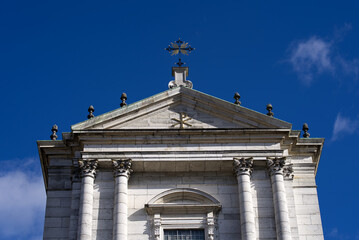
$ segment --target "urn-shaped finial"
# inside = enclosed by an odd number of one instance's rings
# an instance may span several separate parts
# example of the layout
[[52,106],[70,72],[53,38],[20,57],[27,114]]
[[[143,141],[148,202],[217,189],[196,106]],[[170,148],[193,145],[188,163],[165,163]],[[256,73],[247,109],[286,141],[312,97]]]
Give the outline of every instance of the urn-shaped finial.
[[52,134],[50,135],[50,139],[53,140],[57,140],[58,136],[56,134],[58,131],[58,127],[55,123],[55,125],[53,125],[52,130],[51,128]]
[[127,105],[126,101],[127,99],[127,94],[126,93],[122,93],[121,97],[122,103],[119,105],[122,107]]
[[240,97],[240,95],[237,91],[234,95],[235,102],[233,103],[236,104],[239,106],[241,105],[241,102],[239,101]]
[[89,114],[88,114],[87,118],[90,119],[94,117],[93,113],[95,110],[93,106],[91,105],[88,109]]
[[303,137],[305,138],[309,138],[310,136],[310,134],[308,132],[309,128],[307,123],[304,123],[303,126],[302,131],[303,129],[304,134],[303,132]]
[[272,112],[273,108],[271,104],[267,104],[266,108],[268,112],[267,115],[271,117],[273,117],[274,113]]

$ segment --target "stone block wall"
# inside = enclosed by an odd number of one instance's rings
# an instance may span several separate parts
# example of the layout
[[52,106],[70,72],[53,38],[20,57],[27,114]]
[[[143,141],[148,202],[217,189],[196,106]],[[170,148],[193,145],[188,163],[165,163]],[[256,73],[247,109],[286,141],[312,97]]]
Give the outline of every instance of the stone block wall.
[[[232,172],[214,172],[135,172],[131,174],[128,184],[128,240],[146,240],[153,239],[153,216],[148,215],[144,207],[152,198],[165,191],[176,188],[188,188],[200,190],[212,196],[219,201],[222,206],[217,219],[217,239],[226,240],[241,239],[240,226],[240,217],[237,179]],[[72,161],[67,159],[57,160],[48,168],[49,182],[48,187],[44,235],[44,239],[77,239],[77,233],[81,184],[81,179],[74,178],[70,165]],[[292,239],[296,240],[323,239],[322,229],[314,172],[297,171],[293,180],[285,180],[285,186],[291,227]],[[251,177],[251,185],[255,218],[256,235],[258,239],[276,239],[276,230],[272,189],[269,174],[264,166],[255,168]],[[112,239],[114,194],[115,184],[112,170],[108,168],[103,169],[99,168],[94,184],[93,225],[92,239]],[[300,161],[295,159],[291,162]]]

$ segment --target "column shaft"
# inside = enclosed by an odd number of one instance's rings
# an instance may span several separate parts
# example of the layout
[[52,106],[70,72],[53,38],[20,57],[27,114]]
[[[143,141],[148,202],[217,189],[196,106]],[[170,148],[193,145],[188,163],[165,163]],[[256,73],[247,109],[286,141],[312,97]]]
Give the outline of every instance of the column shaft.
[[237,175],[238,185],[239,202],[240,212],[241,234],[241,240],[256,240],[255,227],[255,216],[254,212],[252,195],[250,182],[250,178],[252,170],[253,162],[253,158],[235,158],[233,163],[235,174]]
[[113,225],[113,240],[127,240],[127,236],[128,202],[128,180],[131,172],[132,160],[130,159],[119,159],[117,160],[113,160],[114,173],[115,181],[115,195],[114,202]]
[[82,178],[81,198],[80,203],[79,228],[79,239],[82,240],[91,240],[92,238],[92,226],[93,198],[93,188],[94,178],[90,176],[86,176]]
[[289,218],[289,214],[286,197],[283,173],[283,169],[285,162],[285,158],[276,158],[268,160],[269,172],[270,170],[272,188],[274,205],[275,216],[277,239],[280,240],[291,240],[291,230]]
[[92,219],[93,207],[93,190],[94,180],[96,173],[97,164],[98,164],[97,160],[79,160],[79,166],[81,170],[82,180],[81,193],[80,202],[80,206],[78,230],[78,240],[92,240],[92,223],[93,217]]
[[128,187],[128,180],[127,176],[123,175],[122,175],[115,177],[115,193],[114,212],[113,239],[116,240],[127,240],[127,227],[128,207],[127,205],[128,201],[127,191]]
[[254,240],[255,238],[255,222],[252,196],[250,182],[250,176],[247,174],[241,174],[237,177],[238,181],[239,202],[240,210],[241,232],[242,239],[245,240]]

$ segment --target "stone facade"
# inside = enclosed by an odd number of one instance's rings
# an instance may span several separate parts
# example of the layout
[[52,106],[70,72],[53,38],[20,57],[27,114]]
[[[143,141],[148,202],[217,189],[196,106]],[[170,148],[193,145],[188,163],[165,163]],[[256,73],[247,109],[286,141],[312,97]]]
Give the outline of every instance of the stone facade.
[[37,141],[47,193],[44,239],[80,239],[163,240],[164,231],[168,229],[203,229],[206,240],[261,239],[323,239],[323,235],[315,179],[324,139],[300,138],[300,131],[291,130],[291,124],[280,120],[210,96],[184,86],[177,86],[152,97],[72,126],[72,133],[62,133],[63,140]]

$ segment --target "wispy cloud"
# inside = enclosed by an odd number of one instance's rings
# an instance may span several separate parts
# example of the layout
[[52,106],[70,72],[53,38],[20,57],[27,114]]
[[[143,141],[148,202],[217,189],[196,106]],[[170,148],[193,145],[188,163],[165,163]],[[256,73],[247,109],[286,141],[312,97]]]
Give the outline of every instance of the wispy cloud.
[[317,73],[330,72],[334,72],[334,67],[330,56],[331,52],[331,43],[325,41],[317,37],[312,37],[307,40],[298,42],[292,46],[290,59],[289,60],[292,65],[294,70],[298,73],[300,78],[307,84],[310,84],[313,79],[313,75]]
[[344,117],[339,113],[338,113],[334,124],[333,131],[332,140],[334,141],[341,137],[341,136],[351,134],[358,132],[359,128],[359,119],[352,119],[348,117]]
[[332,228],[329,233],[326,234],[326,238],[324,239],[332,239],[341,240],[358,239],[357,236],[351,236],[347,234],[343,233],[338,230],[338,228],[334,227],[336,228]]
[[3,194],[0,195],[0,239],[41,239],[43,227],[44,214],[46,199],[41,172],[34,170],[38,169],[39,161],[34,159],[21,160],[17,159],[10,161],[1,161],[2,165],[6,167],[0,171],[0,188]]
[[317,36],[312,36],[307,39],[293,42],[288,49],[289,54],[288,61],[292,66],[293,70],[297,73],[300,80],[305,84],[309,86],[316,77],[322,74],[329,74],[334,77],[341,78],[344,76],[348,76],[356,79],[359,75],[359,59],[347,59],[342,57],[338,49],[337,43],[341,41],[346,33],[351,29],[351,24],[347,24],[343,28],[335,30],[336,31],[332,40],[326,40]]

